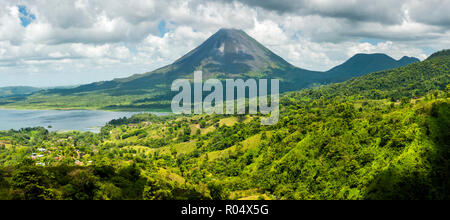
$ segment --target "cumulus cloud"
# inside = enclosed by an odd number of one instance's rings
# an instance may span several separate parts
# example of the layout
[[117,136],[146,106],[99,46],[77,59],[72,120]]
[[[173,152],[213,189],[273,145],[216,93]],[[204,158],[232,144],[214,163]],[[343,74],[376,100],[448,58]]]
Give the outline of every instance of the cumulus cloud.
[[440,26],[446,29],[450,26],[450,3],[446,0],[412,0],[406,8],[406,12],[407,16],[416,21],[419,22],[432,25]]
[[356,53],[386,53],[398,59],[404,56],[414,56],[424,59],[434,51],[450,47],[450,7],[447,0],[403,0],[395,1],[381,0],[376,2],[367,0],[296,0],[275,1],[243,0],[226,1],[222,0],[171,0],[167,1],[147,0],[132,0],[128,1],[114,0],[0,0],[0,86],[19,85],[47,86],[77,84],[128,76],[135,73],[147,72],[171,63],[200,44],[220,28],[236,28],[241,29],[293,64],[303,68],[315,70],[326,70],[345,61]]

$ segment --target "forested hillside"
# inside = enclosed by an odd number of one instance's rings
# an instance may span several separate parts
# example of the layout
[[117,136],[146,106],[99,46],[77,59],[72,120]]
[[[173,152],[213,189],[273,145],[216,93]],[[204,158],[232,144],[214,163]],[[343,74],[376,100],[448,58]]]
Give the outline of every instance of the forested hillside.
[[282,97],[280,122],[273,126],[261,126],[259,116],[226,116],[212,115],[159,117],[143,114],[110,122],[99,134],[74,132],[62,133],[50,133],[42,128],[0,132],[0,198],[7,199],[353,199],[449,199],[450,181],[449,165],[450,116],[449,59],[445,56],[438,56],[423,62],[398,69],[370,74],[347,82],[289,94]]
[[307,89],[294,93],[290,95],[298,96],[302,98],[306,97],[315,99],[323,97],[328,98],[340,96],[352,96],[356,98],[379,99],[389,99],[393,101],[399,100],[404,97],[412,98],[423,95],[433,90],[443,90],[450,82],[450,55],[446,55],[446,50],[435,54],[425,61],[418,63],[411,64],[405,67],[368,74],[364,76],[352,79],[343,83],[335,84],[329,86],[325,86],[313,89]]
[[118,120],[105,127],[99,135],[88,133],[50,133],[43,129],[0,132],[0,184],[0,198],[5,199],[449,199],[449,139],[450,111],[449,92],[441,91],[416,99],[395,103],[387,101],[366,100],[354,101],[342,98],[324,99],[308,102],[299,101],[294,105],[286,106],[281,121],[274,127],[260,127],[259,118],[206,116],[175,118],[159,118],[148,115],[138,115],[129,120]]

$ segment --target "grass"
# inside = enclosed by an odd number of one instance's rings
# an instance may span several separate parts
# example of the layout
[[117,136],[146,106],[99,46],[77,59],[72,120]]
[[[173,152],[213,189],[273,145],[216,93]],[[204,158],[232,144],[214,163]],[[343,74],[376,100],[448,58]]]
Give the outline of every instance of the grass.
[[[257,135],[251,137],[247,139],[240,143],[241,145],[242,143],[242,147],[239,151],[246,151],[250,150],[255,149],[258,147],[261,142],[261,134],[257,134]],[[230,156],[232,152],[236,151],[239,145],[235,145],[231,147],[224,150],[211,152],[207,154],[210,161],[215,160],[221,158],[226,158]],[[269,137],[272,135],[268,134],[267,136]]]
[[237,117],[228,117],[230,118],[225,118],[220,120],[219,123],[220,127],[221,126],[225,125],[230,127],[236,124],[237,122],[238,124],[238,120]]
[[207,134],[211,132],[213,132],[217,129],[213,126],[208,127],[203,129],[201,129],[201,134],[203,135]]
[[196,142],[194,141],[190,141],[192,142],[181,143],[174,145],[173,144],[173,149],[175,149],[178,154],[188,154],[193,152],[196,148]]
[[175,173],[169,171],[163,168],[160,168],[158,172],[158,176],[162,177],[168,180],[176,182],[182,185],[185,184],[186,180],[181,176]]
[[144,106],[140,106],[133,103],[134,101],[144,98],[140,95],[111,96],[107,94],[98,93],[92,94],[78,94],[69,96],[57,95],[41,95],[37,94],[29,96],[24,100],[9,100],[6,98],[2,98],[0,102],[3,101],[9,104],[0,105],[1,108],[6,109],[12,109],[23,110],[27,109],[36,110],[98,110],[113,111],[136,112],[141,111],[164,112],[169,112],[171,111],[170,107],[155,107],[162,103],[144,103],[147,105],[152,104],[156,105],[152,107]]
[[275,199],[267,195],[262,193],[257,189],[249,189],[247,190],[240,190],[232,192],[231,193],[229,197],[230,198],[234,200],[243,200],[247,201],[252,200],[271,200]]
[[4,141],[0,140],[0,145],[4,145],[6,149],[10,148],[12,146],[10,142],[8,141]]
[[172,150],[176,150],[174,151],[178,154],[188,154],[193,152],[196,148],[196,143],[195,141],[191,141],[191,142],[180,143],[159,148],[152,148],[144,147],[142,148],[146,148],[146,152],[149,153],[153,153],[158,152],[161,154],[165,154],[167,155],[172,153]]

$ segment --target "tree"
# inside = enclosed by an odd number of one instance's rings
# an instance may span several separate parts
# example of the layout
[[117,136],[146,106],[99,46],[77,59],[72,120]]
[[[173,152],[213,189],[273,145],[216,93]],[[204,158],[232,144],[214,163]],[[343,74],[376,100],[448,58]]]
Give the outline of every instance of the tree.
[[411,101],[410,100],[408,97],[402,97],[401,102],[402,105],[410,104]]
[[210,195],[213,200],[224,200],[228,198],[229,194],[226,190],[220,183],[216,182],[211,182],[207,184],[208,190],[210,191]]
[[71,190],[67,191],[66,192],[66,196],[76,200],[91,200],[93,199],[95,194],[95,190],[97,189],[96,183],[98,179],[94,174],[93,176],[92,170],[82,169],[77,169],[69,173],[70,183],[69,181],[69,186],[66,188]]
[[42,169],[38,167],[32,167],[28,166],[22,168],[18,170],[13,174],[12,181],[12,188],[16,190],[14,195],[16,199],[35,200],[40,200],[51,199],[55,197],[51,192],[51,190],[47,189],[45,185],[46,177]]

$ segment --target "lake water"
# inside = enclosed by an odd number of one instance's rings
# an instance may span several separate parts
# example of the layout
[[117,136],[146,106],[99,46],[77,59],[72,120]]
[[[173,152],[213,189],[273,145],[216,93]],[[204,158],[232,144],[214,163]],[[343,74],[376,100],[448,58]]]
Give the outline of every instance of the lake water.
[[[8,130],[13,129],[17,130],[22,128],[33,127],[43,127],[51,131],[64,131],[75,130],[82,131],[99,132],[101,127],[113,119],[117,119],[125,117],[129,117],[138,113],[134,112],[112,112],[102,111],[80,110],[72,110],[68,111],[62,110],[8,110],[0,109],[0,130]],[[167,113],[152,113],[156,115],[167,115]]]

